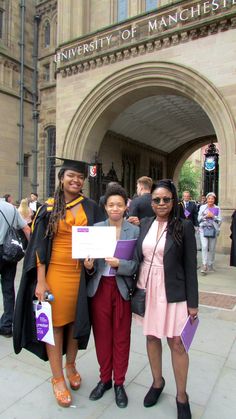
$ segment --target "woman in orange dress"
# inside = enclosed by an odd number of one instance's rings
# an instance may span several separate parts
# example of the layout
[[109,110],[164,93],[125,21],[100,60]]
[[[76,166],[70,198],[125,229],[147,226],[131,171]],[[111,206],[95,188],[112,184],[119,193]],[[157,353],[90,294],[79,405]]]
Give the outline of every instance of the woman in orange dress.
[[[86,287],[84,273],[81,262],[72,258],[72,226],[81,225],[92,225],[96,222],[101,220],[99,208],[95,202],[83,196],[81,192],[85,180],[87,169],[87,163],[65,159],[58,175],[59,184],[55,193],[54,200],[40,207],[36,216],[34,223],[30,249],[26,255],[26,262],[24,268],[16,306],[14,343],[14,347],[17,354],[24,347],[44,359],[49,359],[53,377],[52,381],[53,389],[58,404],[64,407],[69,407],[72,401],[71,393],[66,384],[63,370],[62,355],[66,352],[66,375],[73,390],[79,390],[81,379],[75,364],[78,347],[85,349],[89,338],[90,326],[87,304]],[[39,301],[44,301],[46,292],[50,291],[54,295],[54,300],[51,304],[52,310],[52,318],[55,346],[41,342],[36,342],[29,329],[24,330],[26,315],[22,307],[25,301],[29,299],[28,295],[32,280],[37,275],[36,287],[33,292]],[[45,345],[45,348],[40,349],[40,345]],[[42,352],[46,349],[46,355]]]

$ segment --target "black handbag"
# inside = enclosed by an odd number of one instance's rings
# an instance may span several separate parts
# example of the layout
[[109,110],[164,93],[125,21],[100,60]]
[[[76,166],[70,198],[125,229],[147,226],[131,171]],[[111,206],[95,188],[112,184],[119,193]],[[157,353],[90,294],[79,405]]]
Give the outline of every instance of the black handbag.
[[155,245],[149,269],[145,286],[145,288],[141,288],[137,287],[135,288],[131,297],[131,309],[132,313],[136,314],[142,317],[144,317],[145,313],[146,299],[146,290],[149,278],[152,265],[157,246],[162,236],[166,230],[165,228],[162,232]]
[[144,317],[145,311],[146,290],[146,289],[136,287],[131,298],[131,309],[132,313],[140,315],[142,317]]
[[7,262],[15,263],[18,262],[24,257],[25,253],[23,246],[22,240],[18,232],[13,226],[15,218],[16,213],[16,209],[14,207],[14,216],[11,225],[8,222],[4,214],[0,209],[0,211],[5,219],[9,227],[4,238],[3,247],[2,259]]

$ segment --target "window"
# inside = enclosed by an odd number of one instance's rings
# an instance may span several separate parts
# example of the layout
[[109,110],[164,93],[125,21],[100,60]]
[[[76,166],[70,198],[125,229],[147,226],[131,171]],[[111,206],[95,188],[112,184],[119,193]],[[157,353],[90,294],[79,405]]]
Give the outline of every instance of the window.
[[118,17],[118,22],[123,20],[127,19],[128,15],[128,1],[126,0],[118,0],[118,9],[117,13]]
[[146,4],[145,11],[150,11],[156,8],[157,8],[158,4],[158,0],[146,0]]
[[49,64],[45,64],[43,67],[43,80],[47,82],[51,81],[50,80],[50,64],[48,63]]
[[4,14],[3,10],[0,10],[0,39],[4,38],[3,37],[3,28]]
[[29,175],[29,159],[30,155],[28,154],[24,154],[23,162],[24,160],[23,167],[23,175],[24,177],[28,177]]
[[47,145],[46,166],[46,191],[47,197],[51,197],[54,196],[55,186],[55,165],[56,143],[56,128],[52,126],[47,128],[46,132],[47,136]]
[[45,24],[44,31],[44,46],[45,48],[50,46],[50,24],[48,20]]

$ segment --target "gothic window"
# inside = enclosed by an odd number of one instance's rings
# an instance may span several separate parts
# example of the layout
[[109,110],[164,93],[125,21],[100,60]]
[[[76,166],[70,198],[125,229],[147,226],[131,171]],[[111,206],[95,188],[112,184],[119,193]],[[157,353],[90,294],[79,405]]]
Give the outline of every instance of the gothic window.
[[3,26],[4,18],[4,14],[3,10],[0,10],[0,39],[4,38],[3,37]]
[[50,80],[50,64],[48,63],[44,65],[43,68],[43,80],[47,82],[51,81]]
[[30,155],[28,154],[24,154],[23,172],[23,176],[26,177],[30,176],[29,175],[29,159]]
[[153,180],[155,182],[163,178],[163,163],[162,161],[150,160],[149,171],[149,175]]
[[51,197],[54,196],[55,186],[55,165],[56,143],[56,128],[53,126],[47,128],[46,132],[47,138],[47,143],[46,164],[46,193],[47,197]]
[[118,22],[123,20],[127,19],[128,15],[128,1],[126,0],[118,0],[118,9],[117,14],[118,18]]
[[45,48],[50,46],[50,24],[48,20],[45,24],[44,29],[44,46]]
[[129,153],[123,153],[122,158],[123,173],[122,176],[122,185],[126,191],[128,196],[128,197],[132,198],[133,194],[135,193],[136,187],[137,171],[136,173],[137,161],[137,157],[136,155],[132,155]]
[[158,0],[146,0],[145,12],[146,11],[150,11],[156,8],[157,8],[158,4]]

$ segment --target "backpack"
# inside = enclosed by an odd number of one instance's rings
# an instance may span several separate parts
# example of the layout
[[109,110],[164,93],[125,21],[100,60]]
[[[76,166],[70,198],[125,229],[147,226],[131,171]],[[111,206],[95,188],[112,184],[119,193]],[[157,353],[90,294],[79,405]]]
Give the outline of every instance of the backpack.
[[18,231],[13,226],[16,214],[16,210],[14,207],[14,216],[11,225],[8,222],[5,216],[1,210],[0,211],[5,219],[8,225],[8,229],[4,238],[3,247],[2,259],[7,262],[15,263],[18,262],[24,257],[25,253],[23,246],[22,240],[20,236]]

